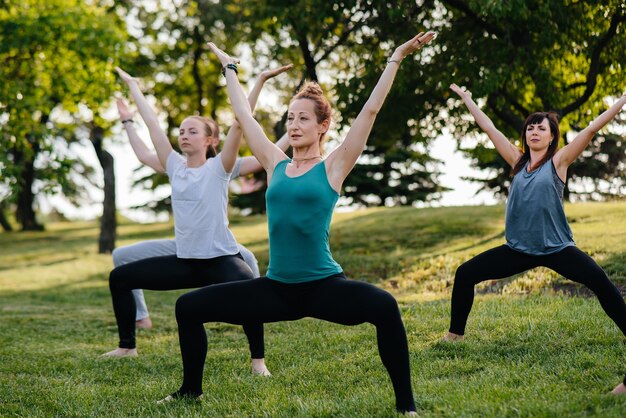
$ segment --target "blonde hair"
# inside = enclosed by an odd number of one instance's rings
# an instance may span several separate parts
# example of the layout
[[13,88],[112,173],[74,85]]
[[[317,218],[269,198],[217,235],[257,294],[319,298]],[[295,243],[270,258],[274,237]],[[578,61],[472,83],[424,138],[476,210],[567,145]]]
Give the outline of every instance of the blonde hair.
[[[189,119],[193,119],[201,122],[204,126],[206,136],[216,138],[219,140],[219,125],[212,119],[207,117],[194,115],[187,118]],[[208,159],[216,156],[218,152],[217,151],[213,144],[209,144],[206,155]]]

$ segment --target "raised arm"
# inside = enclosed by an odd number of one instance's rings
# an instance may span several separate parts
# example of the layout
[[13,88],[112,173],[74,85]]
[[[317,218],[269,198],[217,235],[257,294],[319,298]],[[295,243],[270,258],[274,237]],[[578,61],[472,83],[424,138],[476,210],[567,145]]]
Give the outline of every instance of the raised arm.
[[236,117],[247,139],[249,145],[253,153],[267,172],[269,178],[277,162],[287,158],[286,154],[268,139],[259,123],[254,118],[249,104],[237,77],[237,73],[232,68],[225,68],[230,64],[235,64],[236,60],[232,58],[227,54],[210,42],[208,45],[218,58],[225,69],[225,74],[227,85],[228,94]]
[[166,171],[160,162],[157,155],[148,148],[138,135],[134,126],[132,113],[128,108],[124,100],[120,98],[116,102],[119,115],[128,137],[131,146],[135,154],[141,163],[148,166],[156,171],[162,173]]
[[135,101],[140,114],[148,128],[150,136],[158,157],[159,161],[163,167],[166,167],[166,161],[173,148],[166,135],[159,125],[157,115],[148,103],[139,87],[137,80],[124,71],[120,67],[115,67],[122,80],[127,84],[132,95]]
[[[238,121],[235,121],[229,130],[227,134],[223,148],[221,153],[223,166],[227,172],[231,172],[237,157],[239,146],[243,132]],[[248,96],[248,101],[250,109],[254,109],[261,91],[266,81],[286,71],[293,66],[291,64],[274,70],[267,70],[262,72],[253,87]],[[249,164],[245,160],[242,162],[241,173],[243,175],[260,170],[261,166],[257,159],[253,157],[255,168],[243,174],[244,169]]]
[[563,174],[562,178],[565,178],[566,170],[588,145],[595,134],[614,118],[622,109],[626,103],[626,91],[618,101],[594,120],[584,129],[568,144],[559,150],[555,155],[553,160],[559,174]]
[[[260,171],[263,167],[256,157],[252,156],[244,157],[242,159],[240,170],[240,175],[243,176]],[[285,154],[289,147],[288,135],[284,134],[274,145],[278,146]]]
[[434,31],[425,33],[420,33],[410,40],[396,48],[380,78],[363,108],[355,120],[341,145],[332,152],[326,160],[326,166],[330,184],[336,190],[340,190],[342,184],[363,151],[375,120],[393,83],[397,71],[402,60],[431,41],[435,35]]
[[481,129],[486,133],[498,152],[512,168],[522,155],[522,153],[515,145],[510,142],[508,138],[497,129],[491,120],[478,106],[472,99],[472,94],[466,89],[455,84],[451,84],[450,89],[457,93],[468,109]]

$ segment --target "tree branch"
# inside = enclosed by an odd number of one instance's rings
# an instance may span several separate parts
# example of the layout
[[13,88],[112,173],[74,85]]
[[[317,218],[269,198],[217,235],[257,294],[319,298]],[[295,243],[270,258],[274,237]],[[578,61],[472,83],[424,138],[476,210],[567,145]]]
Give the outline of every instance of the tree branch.
[[305,77],[308,77],[312,80],[317,82],[318,78],[316,72],[316,65],[317,65],[309,48],[309,44],[308,39],[306,33],[300,30],[300,26],[295,24],[290,18],[290,24],[296,36],[294,37],[297,39],[305,64]]
[[523,126],[524,120],[516,116],[511,112],[504,109],[498,108],[495,97],[494,95],[490,95],[487,100],[487,104],[489,108],[493,111],[495,115],[516,131],[519,132]]
[[495,35],[501,38],[505,37],[506,33],[500,28],[488,22],[483,19],[470,9],[467,3],[459,0],[442,0],[443,4],[457,9],[464,13],[468,17],[472,19],[480,27],[491,34]]
[[202,103],[203,95],[202,79],[200,75],[199,68],[199,62],[204,49],[202,47],[203,43],[202,36],[199,31],[198,26],[196,25],[193,33],[193,37],[195,44],[193,52],[192,73],[194,81],[196,87],[197,99],[196,107],[200,115],[204,114],[204,107]]
[[601,61],[601,55],[604,50],[617,33],[617,29],[621,23],[626,21],[626,15],[624,15],[618,10],[612,17],[608,31],[599,39],[594,48],[591,55],[591,60],[585,82],[586,88],[584,92],[580,97],[564,107],[559,112],[561,117],[566,115],[577,109],[589,99],[593,93],[597,84],[597,80],[598,76],[601,71],[604,64]]
[[337,40],[334,45],[330,46],[324,51],[323,51],[322,55],[315,59],[315,63],[317,64],[321,62],[327,58],[335,49],[341,45],[343,45],[351,33],[363,24],[351,22],[348,17],[348,19],[344,21],[344,27],[341,36]]

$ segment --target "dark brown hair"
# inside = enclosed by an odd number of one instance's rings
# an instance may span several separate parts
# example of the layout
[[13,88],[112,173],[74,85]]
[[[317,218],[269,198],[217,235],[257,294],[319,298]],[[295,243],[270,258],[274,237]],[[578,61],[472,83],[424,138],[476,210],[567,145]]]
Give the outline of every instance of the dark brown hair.
[[[300,99],[308,99],[314,102],[314,106],[317,122],[321,124],[328,119],[329,123],[331,119],[331,106],[322,89],[317,82],[308,81],[301,87],[292,99],[291,102]],[[321,136],[319,142],[320,153],[323,153],[323,147],[326,140],[326,131]]]
[[558,147],[560,139],[560,132],[557,112],[536,112],[528,116],[521,131],[521,138],[523,154],[511,170],[511,175],[513,176],[523,169],[526,164],[530,159],[530,149],[526,140],[526,132],[529,125],[542,123],[544,119],[547,119],[549,124],[550,130],[553,138],[544,157],[539,161],[534,163],[534,167],[530,169],[534,169],[540,166],[553,157]]

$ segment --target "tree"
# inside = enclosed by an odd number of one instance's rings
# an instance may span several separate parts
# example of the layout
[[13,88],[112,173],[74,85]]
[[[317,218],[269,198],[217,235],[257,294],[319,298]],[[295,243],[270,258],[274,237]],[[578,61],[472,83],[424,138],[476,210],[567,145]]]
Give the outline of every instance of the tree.
[[90,131],[90,138],[93,145],[99,162],[103,170],[104,190],[103,211],[100,222],[101,225],[99,239],[99,253],[110,253],[115,249],[116,229],[117,223],[116,219],[115,186],[114,161],[112,154],[103,149],[104,134],[105,132],[102,127],[96,124],[92,124]]
[[[132,11],[141,23],[139,27],[133,29],[138,32],[136,46],[142,53],[127,61],[124,67],[132,74],[142,79],[145,94],[155,98],[155,107],[162,116],[166,131],[169,135],[174,148],[179,149],[176,142],[177,128],[188,115],[203,115],[213,118],[221,127],[221,110],[228,109],[225,91],[219,86],[220,68],[219,64],[208,58],[206,44],[210,40],[235,45],[224,32],[220,6],[210,1],[178,1],[148,5],[139,3],[132,5]],[[160,187],[166,187],[169,183],[166,175],[161,173],[153,173],[135,180],[133,187],[145,187],[154,190]],[[135,208],[146,208],[156,212],[171,211],[170,196],[159,201],[146,203]]]
[[[431,62],[426,89],[432,91],[432,106],[441,111],[436,119],[445,123],[459,140],[471,136],[478,144],[460,147],[470,156],[477,167],[490,173],[483,187],[501,195],[507,194],[510,168],[495,153],[482,136],[476,136],[477,126],[465,117],[465,109],[455,100],[448,100],[447,86],[452,82],[468,86],[476,99],[482,98],[483,109],[506,135],[519,141],[519,132],[526,116],[535,111],[552,109],[560,115],[562,132],[566,133],[586,124],[603,110],[605,98],[623,92],[626,72],[622,64],[626,40],[626,4],[621,0],[598,2],[556,2],[545,0],[534,0],[499,2],[467,0],[426,1],[430,11],[428,19],[441,35],[433,47],[436,52]],[[569,181],[598,183],[599,179],[621,183],[623,191],[624,141],[612,142],[614,146],[600,145],[607,135],[596,138],[590,148],[598,152],[587,153],[571,168]],[[618,186],[607,190],[605,194],[620,194]],[[596,190],[586,195],[601,195]],[[565,143],[571,135],[563,135]]]
[[56,141],[60,138],[71,141],[76,139],[73,130],[62,128],[63,119],[72,116],[79,120],[84,120],[78,104],[97,110],[111,95],[112,78],[111,67],[123,51],[122,47],[125,36],[120,19],[96,4],[88,4],[75,0],[31,0],[17,1],[9,0],[0,12],[0,58],[4,64],[0,69],[0,122],[3,148],[8,149],[8,157],[3,161],[7,175],[2,181],[11,192],[10,199],[18,204],[16,217],[24,229],[41,229],[42,225],[37,223],[34,210],[35,180],[47,181],[38,193],[45,193],[60,189],[71,190],[70,175],[74,160],[70,157],[55,152]]
[[[320,75],[330,75],[333,84],[324,83],[332,96],[340,113],[336,120],[336,129],[341,132],[359,112],[382,71],[383,64],[393,47],[415,35],[417,31],[414,19],[417,12],[414,4],[407,2],[388,4],[356,0],[332,2],[309,0],[292,1],[274,0],[263,3],[243,0],[229,2],[228,8],[237,14],[239,24],[234,32],[244,34],[248,41],[255,41],[254,50],[266,52],[257,58],[257,68],[262,68],[273,60],[284,63],[292,61],[301,72],[292,88],[284,89],[283,97],[288,98],[307,79],[317,81],[324,80]],[[406,76],[403,81],[398,80],[387,101],[395,105],[385,106],[378,118],[363,156],[347,179],[344,190],[351,203],[378,205],[408,204],[437,198],[442,189],[437,183],[437,162],[429,156],[423,144],[424,139],[414,118],[416,114],[415,97],[402,96],[400,92],[408,85]],[[274,129],[278,137],[282,133],[286,113]],[[409,74],[417,68],[414,64],[401,71]],[[410,106],[397,105],[398,100],[410,102]],[[382,41],[378,34],[386,34]]]

